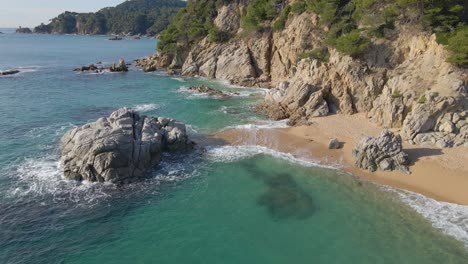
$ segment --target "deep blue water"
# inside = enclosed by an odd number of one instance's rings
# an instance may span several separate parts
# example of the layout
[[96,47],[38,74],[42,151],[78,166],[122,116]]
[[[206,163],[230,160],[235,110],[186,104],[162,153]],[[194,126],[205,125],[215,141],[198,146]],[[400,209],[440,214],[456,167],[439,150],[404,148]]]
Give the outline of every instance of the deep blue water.
[[[107,41],[105,37],[89,36],[33,35],[0,34],[0,70],[19,69],[21,74],[0,78],[0,168],[0,263],[467,263],[468,255],[463,243],[447,235],[404,203],[401,196],[337,171],[297,162],[290,155],[265,151],[254,146],[236,147],[207,145],[207,151],[200,148],[193,153],[181,156],[168,156],[148,180],[122,187],[105,184],[81,184],[63,179],[58,165],[60,137],[70,128],[104,116],[121,107],[131,107],[144,114],[173,117],[188,124],[191,136],[199,139],[227,127],[267,121],[253,111],[254,104],[261,98],[262,90],[231,87],[219,82],[166,76],[163,72],[145,73],[132,66],[128,73],[85,74],[72,72],[72,68],[100,61],[107,65],[122,58],[129,62],[154,53],[156,41],[151,39],[115,41]],[[202,83],[224,90],[241,92],[241,96],[228,99],[218,99],[192,95],[184,91],[184,87]],[[417,201],[422,208],[440,204],[420,196],[403,196]]]

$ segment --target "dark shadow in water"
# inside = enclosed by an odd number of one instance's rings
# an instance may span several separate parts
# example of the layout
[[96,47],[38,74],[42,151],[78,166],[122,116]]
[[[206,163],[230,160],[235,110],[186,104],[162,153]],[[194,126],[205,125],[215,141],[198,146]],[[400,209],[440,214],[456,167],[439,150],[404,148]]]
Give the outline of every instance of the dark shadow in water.
[[311,217],[316,212],[317,208],[311,195],[301,188],[291,175],[287,173],[276,173],[268,175],[258,169],[255,164],[250,164],[246,166],[249,171],[251,171],[253,177],[262,180],[267,187],[267,191],[258,198],[257,202],[259,205],[267,207],[268,211],[272,218],[276,220],[283,219],[306,219]]
[[417,161],[422,157],[435,156],[442,155],[443,153],[441,149],[429,148],[415,148],[413,149],[405,149],[404,152],[409,155],[408,156],[410,161],[410,166],[414,165],[416,161]]

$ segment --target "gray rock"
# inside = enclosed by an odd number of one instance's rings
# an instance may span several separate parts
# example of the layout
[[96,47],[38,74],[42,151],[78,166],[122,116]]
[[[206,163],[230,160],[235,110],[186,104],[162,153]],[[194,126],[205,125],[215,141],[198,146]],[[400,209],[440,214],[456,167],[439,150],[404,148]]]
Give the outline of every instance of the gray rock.
[[356,166],[372,171],[381,170],[399,170],[408,174],[410,173],[408,166],[409,162],[407,154],[403,152],[401,137],[386,129],[379,135],[381,136],[375,138],[371,137],[365,137],[353,150],[353,155],[356,160]]
[[0,75],[12,75],[16,74],[20,72],[19,70],[7,70],[5,71],[0,71]]
[[68,131],[61,140],[63,148],[61,162],[65,177],[69,179],[117,183],[128,183],[144,177],[148,171],[160,162],[163,150],[188,150],[194,145],[187,137],[185,125],[172,119],[162,118],[154,118],[143,116],[124,107],[114,112],[107,118],[101,118],[94,122]]
[[453,146],[454,144],[453,140],[448,137],[445,137],[437,141],[435,145],[440,148],[449,148]]
[[455,132],[456,128],[454,124],[450,121],[448,120],[446,121],[440,125],[439,130],[439,131],[447,133],[451,133]]
[[113,64],[110,68],[110,71],[113,72],[127,72],[128,70],[128,69],[127,65],[123,59],[120,59],[118,63],[117,64]]
[[334,138],[330,140],[328,147],[330,149],[340,149],[341,147],[341,143],[335,138]]

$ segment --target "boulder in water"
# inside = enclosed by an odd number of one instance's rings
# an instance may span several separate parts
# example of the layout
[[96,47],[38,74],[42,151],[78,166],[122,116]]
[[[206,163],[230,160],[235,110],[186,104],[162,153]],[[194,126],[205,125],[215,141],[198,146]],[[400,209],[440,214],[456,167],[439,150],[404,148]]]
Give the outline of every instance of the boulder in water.
[[409,168],[408,170],[409,160],[407,154],[402,151],[402,141],[400,136],[393,133],[389,130],[385,129],[380,136],[375,138],[371,137],[367,137],[363,138],[353,151],[353,155],[356,160],[356,165],[360,168],[366,169],[372,171],[376,171],[377,169],[384,170],[399,170],[405,173],[410,173]]
[[110,71],[113,72],[128,72],[128,69],[127,65],[123,59],[120,59],[118,63],[117,64],[113,64],[110,68]]
[[163,151],[180,150],[187,150],[193,148],[193,143],[188,138],[184,124],[172,119],[159,117],[160,118],[141,116],[137,113],[126,108],[113,112],[110,116],[71,130],[64,135],[61,141],[63,146],[61,163],[66,178],[80,181],[84,180],[91,181],[119,183],[128,183],[144,177],[150,169],[159,164]]
[[0,71],[0,75],[4,75],[3,76],[7,75],[11,75],[16,74],[20,72],[19,70],[8,70],[4,71]]
[[235,95],[239,95],[239,93],[227,93],[223,92],[223,91],[208,87],[209,86],[204,85],[201,85],[197,86],[192,86],[187,89],[191,92],[202,94],[206,94],[209,96],[225,98]]

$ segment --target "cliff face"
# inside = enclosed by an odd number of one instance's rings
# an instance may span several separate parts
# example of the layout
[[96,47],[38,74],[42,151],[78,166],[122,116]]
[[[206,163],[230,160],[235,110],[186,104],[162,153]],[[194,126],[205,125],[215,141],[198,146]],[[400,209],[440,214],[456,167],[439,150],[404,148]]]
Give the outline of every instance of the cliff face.
[[[435,144],[441,147],[468,145],[468,124],[466,120],[468,105],[467,95],[468,89],[468,71],[447,63],[447,50],[436,42],[435,36],[413,27],[397,25],[395,29],[385,29],[385,38],[371,39],[369,46],[364,54],[356,58],[345,55],[326,44],[322,35],[323,27],[319,25],[319,16],[309,12],[288,17],[284,29],[279,31],[266,30],[246,37],[240,25],[240,19],[246,12],[245,1],[234,1],[219,8],[213,23],[221,30],[235,36],[226,43],[215,43],[206,38],[192,46],[191,51],[173,56],[159,54],[142,64],[164,67],[180,68],[183,75],[200,76],[227,80],[234,84],[249,86],[271,87],[265,98],[265,103],[259,108],[275,119],[290,118],[290,124],[308,124],[314,117],[337,113],[352,114],[358,112],[367,112],[370,119],[383,126],[391,128],[401,128],[402,139],[423,144]],[[316,56],[304,56],[308,51],[321,49],[327,54],[326,59],[321,59]]]

